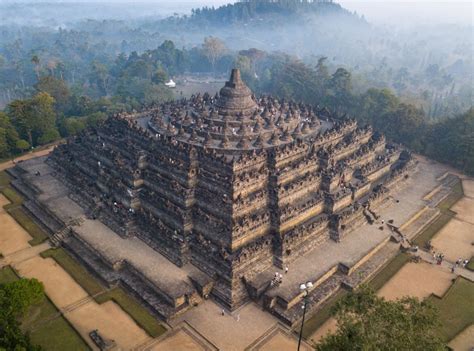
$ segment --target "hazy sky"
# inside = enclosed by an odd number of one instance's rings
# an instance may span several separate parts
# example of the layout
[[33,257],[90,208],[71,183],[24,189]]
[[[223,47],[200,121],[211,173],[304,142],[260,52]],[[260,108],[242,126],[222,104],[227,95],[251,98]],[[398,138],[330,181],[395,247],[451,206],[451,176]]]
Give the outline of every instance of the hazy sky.
[[[347,9],[364,15],[370,22],[395,24],[400,23],[424,23],[428,22],[437,23],[452,23],[473,24],[473,5],[471,0],[436,1],[429,0],[334,0]],[[211,6],[216,6],[228,3],[233,1],[226,0],[134,0],[36,0],[0,0],[0,3],[25,2],[35,3],[44,2],[60,2],[69,3],[73,2],[116,3],[142,3],[162,4],[169,8],[175,8],[180,12],[188,12],[192,7]]]

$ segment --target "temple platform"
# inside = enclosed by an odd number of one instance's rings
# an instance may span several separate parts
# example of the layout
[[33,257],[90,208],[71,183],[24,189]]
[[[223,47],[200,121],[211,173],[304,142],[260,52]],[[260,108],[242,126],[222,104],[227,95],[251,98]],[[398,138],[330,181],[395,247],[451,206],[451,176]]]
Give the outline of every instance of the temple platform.
[[[343,286],[347,288],[354,288],[368,278],[386,262],[398,252],[399,245],[388,241],[394,233],[386,224],[390,221],[393,226],[404,229],[401,232],[409,238],[435,217],[438,211],[433,207],[439,202],[426,195],[439,186],[439,193],[446,196],[454,183],[453,175],[440,179],[446,171],[446,167],[420,158],[414,173],[388,193],[378,207],[373,209],[379,217],[372,225],[366,222],[345,234],[343,239],[339,242],[328,239],[311,251],[288,265],[288,274],[281,269],[273,267],[248,280],[249,289],[255,297],[261,300],[264,306],[286,323],[291,325],[297,322],[301,310],[299,303],[302,298],[302,292],[298,289],[301,283],[312,282],[314,287],[310,293],[314,308]],[[283,275],[281,284],[271,285],[270,281],[274,278],[276,272]]]
[[[82,218],[80,225],[72,226],[62,245],[68,249],[99,278],[110,285],[123,284],[136,296],[149,301],[144,301],[148,307],[156,307],[155,314],[165,319],[175,315],[179,311],[183,311],[199,302],[199,297],[191,279],[202,281],[198,271],[192,267],[186,267],[180,268],[137,238],[123,238],[118,235],[100,221],[86,218],[86,211],[69,197],[70,193],[65,185],[54,176],[55,172],[50,166],[45,163],[45,157],[25,161],[16,167],[16,175],[22,177],[15,180],[14,186],[25,196],[36,195],[27,202],[27,209],[35,218],[48,228],[52,237],[58,229],[58,223],[62,224],[61,228],[67,227],[69,222]],[[147,296],[146,291],[157,296]],[[154,301],[158,295],[160,301]]]
[[[309,296],[310,311],[317,311],[324,301],[341,288],[352,289],[368,279],[386,262],[398,252],[399,244],[389,241],[394,232],[385,224],[390,223],[409,237],[415,233],[436,215],[435,205],[449,193],[457,178],[451,174],[446,175],[447,168],[419,157],[415,172],[387,193],[378,206],[372,209],[379,217],[373,224],[365,223],[346,232],[341,241],[336,242],[328,238],[312,250],[292,262],[287,273],[275,266],[247,280],[250,296],[286,324],[295,325],[301,317],[300,303],[302,296],[298,286],[302,283],[310,281],[315,285]],[[67,249],[94,274],[108,285],[121,284],[157,316],[166,320],[172,319],[200,302],[203,296],[210,297],[214,283],[211,278],[190,264],[179,267],[136,237],[122,237],[98,220],[87,218],[85,209],[72,199],[70,190],[59,178],[43,157],[23,162],[10,172],[16,177],[12,185],[28,199],[25,206],[38,222],[49,229],[52,236],[61,228],[67,227],[71,221],[82,219],[80,223],[71,227],[62,244]],[[269,285],[276,272],[283,274],[282,283],[274,286]]]

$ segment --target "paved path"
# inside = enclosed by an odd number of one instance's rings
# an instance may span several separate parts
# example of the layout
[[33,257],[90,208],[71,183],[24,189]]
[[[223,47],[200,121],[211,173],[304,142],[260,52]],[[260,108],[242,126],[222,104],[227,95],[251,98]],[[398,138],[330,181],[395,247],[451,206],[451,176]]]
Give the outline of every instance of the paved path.
[[[442,270],[451,272],[454,263],[444,259],[440,265],[437,264],[432,254],[423,250],[418,250],[418,253],[410,253],[414,256],[418,256],[424,261],[428,263],[432,264]],[[462,267],[463,266],[459,266],[455,269],[454,273],[467,279],[474,282],[474,272]]]
[[17,264],[25,261],[37,256],[42,252],[52,247],[49,242],[49,240],[39,245],[34,246],[19,250],[3,257],[0,261],[0,268],[8,265]]

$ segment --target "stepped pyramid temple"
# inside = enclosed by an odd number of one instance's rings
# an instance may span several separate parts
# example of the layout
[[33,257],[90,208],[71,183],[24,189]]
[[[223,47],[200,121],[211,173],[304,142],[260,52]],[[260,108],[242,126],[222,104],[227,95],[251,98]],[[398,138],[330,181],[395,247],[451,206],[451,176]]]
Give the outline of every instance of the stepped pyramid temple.
[[[228,83],[215,96],[200,94],[129,114],[122,113],[112,117],[96,128],[89,128],[58,147],[46,158],[26,162],[14,168],[15,186],[30,200],[24,205],[51,234],[51,242],[63,247],[106,285],[120,284],[156,316],[168,320],[210,298],[231,311],[250,301],[254,301],[289,325],[296,323],[302,314],[300,283],[310,281],[314,284],[309,296],[310,308],[315,308],[337,290],[357,286],[392,256],[385,246],[394,234],[389,228],[381,229],[376,223],[379,209],[394,198],[417,167],[409,153],[366,126],[360,128],[355,120],[332,115],[328,110],[266,96],[255,97],[242,80],[238,69],[233,69]],[[400,224],[395,217],[394,229]]]

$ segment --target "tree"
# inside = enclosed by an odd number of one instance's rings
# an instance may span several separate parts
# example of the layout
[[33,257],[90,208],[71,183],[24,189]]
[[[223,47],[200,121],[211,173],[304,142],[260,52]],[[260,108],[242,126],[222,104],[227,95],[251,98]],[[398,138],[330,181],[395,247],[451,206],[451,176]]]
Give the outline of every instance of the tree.
[[165,70],[161,67],[159,67],[155,72],[152,77],[152,79],[151,79],[154,84],[162,84],[168,81],[168,76]]
[[16,147],[16,144],[19,139],[18,134],[11,122],[8,116],[4,113],[0,111],[0,157],[4,158],[10,156]]
[[27,139],[28,143],[32,146],[52,141],[60,136],[56,128],[56,114],[54,110],[54,98],[46,92],[40,92],[30,99],[20,100],[16,100],[9,104],[8,109],[8,114],[19,133],[22,138]]
[[415,350],[425,351],[446,350],[445,345],[440,341],[438,329],[440,325],[438,314],[433,305],[427,301],[420,301],[416,298],[407,297],[394,301],[389,301],[377,296],[370,288],[364,286],[351,293],[337,303],[332,312],[337,319],[338,328],[336,332],[324,337],[316,347],[317,351],[336,350]]
[[16,144],[16,148],[24,152],[30,148],[30,144],[26,141],[22,139],[19,139]]
[[0,284],[0,349],[11,350],[17,350],[38,351],[42,349],[38,346],[32,345],[30,341],[29,336],[23,333],[20,327],[19,319],[23,317],[30,306],[40,303],[44,298],[44,288],[41,282],[35,279],[20,279],[16,281],[4,284]]
[[69,89],[65,81],[61,79],[58,79],[52,76],[42,76],[39,80],[35,87],[38,92],[45,92],[53,97],[58,110],[64,111],[68,105],[70,94]]
[[218,38],[210,36],[205,38],[203,45],[204,53],[207,58],[211,64],[214,73],[215,71],[215,66],[216,62],[219,58],[223,56],[223,55],[227,49],[223,41]]

